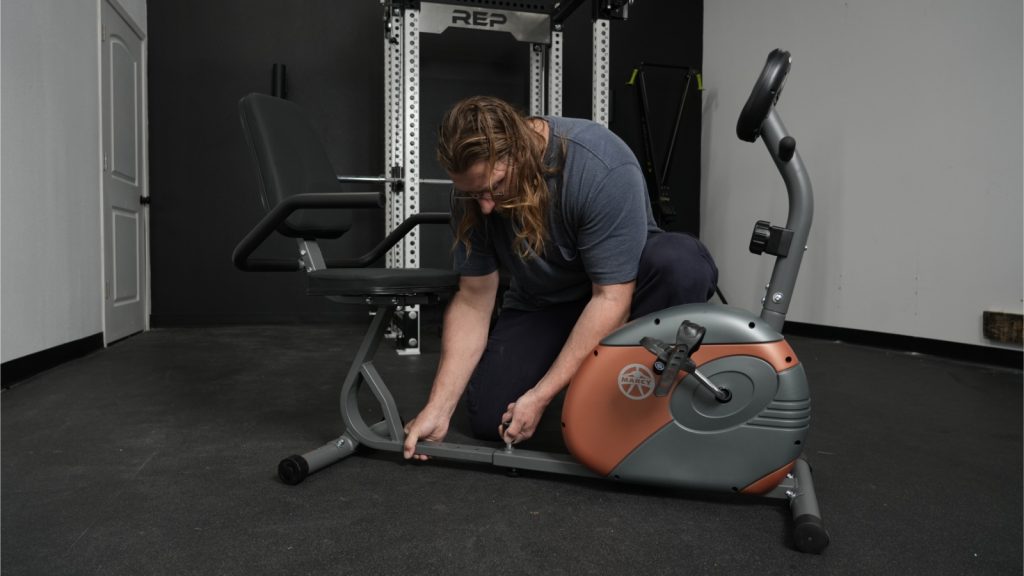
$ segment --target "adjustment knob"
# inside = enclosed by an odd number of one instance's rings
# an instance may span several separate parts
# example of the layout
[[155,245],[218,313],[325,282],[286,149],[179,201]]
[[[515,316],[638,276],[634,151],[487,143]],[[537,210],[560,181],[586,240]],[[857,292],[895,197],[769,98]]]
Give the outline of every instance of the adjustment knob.
[[784,162],[789,162],[795,154],[796,146],[796,140],[791,136],[786,136],[779,141],[779,158]]
[[763,253],[767,247],[771,236],[771,224],[767,221],[760,220],[756,222],[754,228],[749,246],[749,252],[759,255]]

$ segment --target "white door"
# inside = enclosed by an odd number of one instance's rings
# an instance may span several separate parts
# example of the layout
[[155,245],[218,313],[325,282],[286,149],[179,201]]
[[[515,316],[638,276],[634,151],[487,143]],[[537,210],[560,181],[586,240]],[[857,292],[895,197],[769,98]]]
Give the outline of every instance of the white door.
[[104,340],[109,343],[146,329],[148,317],[147,254],[147,221],[141,198],[147,193],[145,173],[144,91],[142,41],[132,28],[108,2],[102,2],[102,97],[101,118],[102,130],[104,262],[105,287]]

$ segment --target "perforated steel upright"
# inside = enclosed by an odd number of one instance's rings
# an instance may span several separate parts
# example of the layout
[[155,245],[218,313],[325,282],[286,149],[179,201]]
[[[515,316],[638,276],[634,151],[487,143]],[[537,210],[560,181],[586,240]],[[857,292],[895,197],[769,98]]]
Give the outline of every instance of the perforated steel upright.
[[[403,65],[402,56],[403,18],[399,9],[387,11],[385,16],[388,20],[388,32],[384,39],[385,67],[385,165],[386,217],[385,227],[388,233],[396,228],[402,220],[401,203],[396,201],[401,195],[403,187],[401,181],[402,175],[395,171],[401,169],[403,155],[402,85]],[[401,248],[394,248],[386,254],[386,267],[393,268],[401,266]]]
[[[404,27],[402,37],[402,109],[403,171],[404,185],[402,193],[402,220],[419,212],[420,165],[419,151],[420,65],[420,50],[419,9],[405,8],[404,13]],[[407,268],[419,268],[418,250],[420,233],[418,228],[413,228],[405,237],[400,246],[401,256],[400,265]]]
[[530,65],[530,102],[529,113],[535,116],[544,115],[561,116],[561,106],[562,90],[561,85],[562,63],[562,32],[557,28],[551,32],[551,40],[549,45],[537,43],[531,44]]
[[606,127],[609,123],[609,99],[610,43],[610,21],[601,17],[593,21],[592,86],[592,119]]
[[547,65],[548,83],[547,106],[546,114],[553,116],[562,116],[562,80],[563,44],[563,33],[559,24],[551,33],[551,41],[548,51],[548,60]]
[[[386,135],[385,156],[388,180],[385,184],[386,196],[386,233],[390,233],[408,217],[419,212],[420,165],[419,156],[419,74],[420,66],[419,9],[406,8],[391,8],[386,15],[389,33],[385,35],[385,131]],[[400,338],[396,348],[399,354],[414,355],[420,352],[419,306],[403,306],[396,313],[389,336]],[[420,231],[414,227],[386,256],[386,265],[390,268],[419,268]]]
[[534,116],[540,115],[544,113],[545,108],[544,104],[545,100],[545,68],[544,64],[545,50],[544,45],[535,43],[530,45],[530,96],[529,113]]

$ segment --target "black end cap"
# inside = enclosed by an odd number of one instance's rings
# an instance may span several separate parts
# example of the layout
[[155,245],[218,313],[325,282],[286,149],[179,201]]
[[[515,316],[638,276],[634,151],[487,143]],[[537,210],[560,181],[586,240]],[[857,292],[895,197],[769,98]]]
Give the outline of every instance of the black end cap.
[[278,466],[278,476],[285,484],[292,485],[296,485],[302,482],[309,474],[309,468],[308,463],[302,456],[296,455],[292,455],[282,460]]
[[794,518],[794,539],[797,549],[802,552],[818,554],[822,553],[831,541],[820,517],[809,514],[805,514]]

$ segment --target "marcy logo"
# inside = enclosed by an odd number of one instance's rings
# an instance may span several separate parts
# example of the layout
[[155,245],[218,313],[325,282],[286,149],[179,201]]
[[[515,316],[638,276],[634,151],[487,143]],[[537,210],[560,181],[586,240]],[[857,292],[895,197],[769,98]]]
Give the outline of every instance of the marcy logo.
[[655,386],[655,381],[654,376],[650,369],[645,365],[633,363],[626,366],[621,370],[618,376],[618,386],[623,395],[632,400],[643,400],[650,396],[654,390]]
[[456,9],[452,11],[452,24],[462,24],[481,27],[491,27],[500,26],[507,23],[507,18],[504,14],[481,11],[475,11]]

